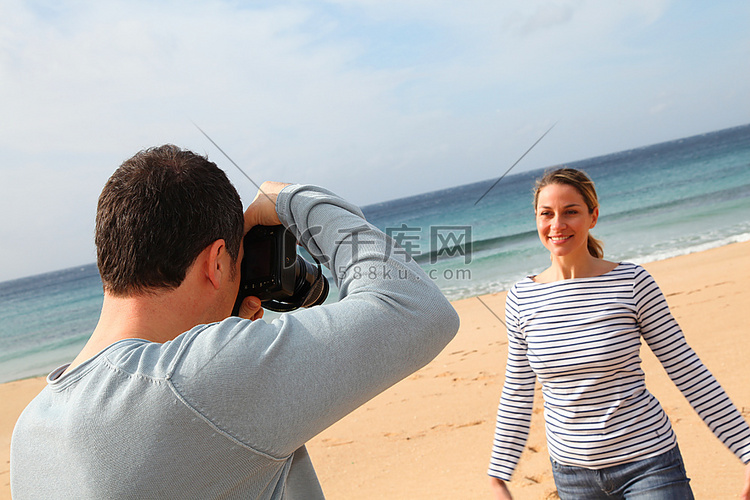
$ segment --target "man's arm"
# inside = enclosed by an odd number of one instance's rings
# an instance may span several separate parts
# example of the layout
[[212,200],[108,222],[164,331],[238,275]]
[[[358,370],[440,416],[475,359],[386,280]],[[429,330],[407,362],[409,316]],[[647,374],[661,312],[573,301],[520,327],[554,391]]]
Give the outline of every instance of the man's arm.
[[435,357],[454,336],[458,328],[458,317],[451,305],[421,268],[380,231],[366,222],[358,208],[322,188],[295,185],[284,187],[256,198],[259,224],[275,223],[267,208],[274,200],[279,221],[291,229],[302,244],[332,270],[340,291],[340,302],[288,313],[269,324],[262,321],[250,322],[232,319],[193,335],[191,350],[196,350],[208,359],[189,365],[201,368],[188,369],[172,378],[174,385],[187,401],[219,427],[243,443],[275,457],[286,456],[321,431],[385,389],[422,367]]

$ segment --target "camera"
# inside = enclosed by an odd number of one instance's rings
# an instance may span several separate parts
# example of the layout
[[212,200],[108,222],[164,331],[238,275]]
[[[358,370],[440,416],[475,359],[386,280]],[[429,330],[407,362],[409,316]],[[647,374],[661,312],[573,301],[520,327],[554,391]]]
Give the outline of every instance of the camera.
[[329,291],[329,285],[319,262],[314,265],[296,253],[297,241],[293,234],[282,225],[272,226],[253,226],[253,228],[243,237],[244,255],[241,264],[240,289],[234,306],[233,315],[238,315],[240,306],[245,297],[254,296],[260,298],[262,307],[277,312],[287,312],[302,307],[309,307],[324,303]]

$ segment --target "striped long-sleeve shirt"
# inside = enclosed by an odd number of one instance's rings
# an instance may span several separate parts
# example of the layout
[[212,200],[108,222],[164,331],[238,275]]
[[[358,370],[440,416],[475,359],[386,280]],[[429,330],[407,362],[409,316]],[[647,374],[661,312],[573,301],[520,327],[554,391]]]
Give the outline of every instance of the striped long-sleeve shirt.
[[529,278],[520,281],[509,291],[506,302],[506,320],[509,342],[505,381],[499,405],[489,475],[505,480],[510,480],[527,440],[537,376],[542,386],[547,441],[550,455],[561,464],[597,469],[656,456],[674,447],[676,440],[669,419],[656,399],[647,391],[639,353],[642,337],[663,365],[672,380],[716,436],[745,463],[750,462],[750,428],[717,381],[686,342],[682,331],[670,312],[663,294],[649,273],[637,264],[621,263],[613,271],[597,277],[538,283]]

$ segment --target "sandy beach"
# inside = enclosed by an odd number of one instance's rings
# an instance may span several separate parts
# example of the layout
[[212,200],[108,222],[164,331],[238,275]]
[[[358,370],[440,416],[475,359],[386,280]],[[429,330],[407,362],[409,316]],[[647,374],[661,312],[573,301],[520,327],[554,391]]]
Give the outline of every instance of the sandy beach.
[[[326,496],[331,500],[399,498],[420,499],[466,499],[489,498],[487,467],[498,399],[502,387],[507,344],[503,318],[505,292],[454,302],[462,321],[458,335],[432,363],[366,404],[313,439],[308,446]],[[750,241],[644,265],[659,283],[690,344],[713,373],[746,418],[750,420],[750,386],[747,382],[750,353],[750,330],[743,315],[750,302]],[[641,353],[649,389],[656,395],[672,420],[696,499],[735,498],[741,489],[744,469],[740,461],[717,440],[693,411],[646,346]],[[541,410],[541,394],[538,390],[530,439],[510,486],[515,500],[557,499],[546,448]],[[13,425],[26,404],[45,386],[43,377],[0,384],[0,499],[10,498],[9,477],[9,446]]]

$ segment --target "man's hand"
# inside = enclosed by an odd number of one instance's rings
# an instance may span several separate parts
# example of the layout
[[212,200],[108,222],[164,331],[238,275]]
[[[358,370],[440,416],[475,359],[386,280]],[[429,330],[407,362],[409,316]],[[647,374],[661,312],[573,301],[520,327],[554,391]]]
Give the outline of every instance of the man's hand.
[[[253,201],[244,213],[244,230],[246,234],[253,226],[260,225],[272,226],[281,224],[276,209],[276,200],[279,192],[290,184],[271,181],[266,181],[261,186]],[[238,315],[243,318],[253,320],[259,319],[263,317],[264,311],[261,305],[261,301],[256,297],[249,296],[244,299],[240,307]]]
[[261,186],[253,201],[249,206],[244,215],[245,227],[245,233],[253,227],[257,225],[261,225],[272,226],[281,224],[276,211],[276,200],[279,192],[290,184],[281,182],[265,181]]
[[262,318],[264,313],[264,310],[261,305],[261,301],[257,297],[249,296],[244,299],[240,307],[238,316],[245,319],[256,320]]

